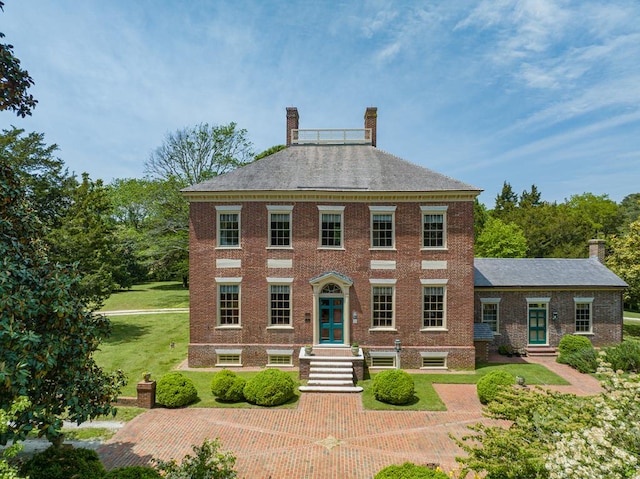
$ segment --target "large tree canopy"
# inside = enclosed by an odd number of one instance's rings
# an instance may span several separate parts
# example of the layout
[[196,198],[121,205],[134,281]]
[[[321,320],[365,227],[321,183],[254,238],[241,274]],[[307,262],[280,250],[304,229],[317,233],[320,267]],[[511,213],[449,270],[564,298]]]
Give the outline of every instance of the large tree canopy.
[[156,178],[163,179],[176,178],[183,187],[195,184],[237,168],[251,162],[253,158],[252,144],[247,138],[247,131],[243,129],[238,129],[236,123],[232,122],[227,125],[217,125],[211,126],[206,123],[182,129],[167,135],[163,144],[153,152],[145,165],[146,172]]
[[124,376],[121,372],[106,374],[95,362],[92,355],[102,339],[110,333],[109,319],[94,314],[79,292],[81,278],[74,266],[53,263],[49,259],[43,236],[42,225],[26,200],[23,188],[10,167],[5,164],[0,166],[0,297],[3,302],[0,315],[0,408],[7,411],[19,397],[28,397],[30,405],[20,412],[8,430],[0,436],[0,442],[4,443],[11,438],[23,439],[30,430],[35,430],[51,439],[57,436],[62,426],[62,414],[72,421],[80,423],[111,411],[111,406],[124,382]]

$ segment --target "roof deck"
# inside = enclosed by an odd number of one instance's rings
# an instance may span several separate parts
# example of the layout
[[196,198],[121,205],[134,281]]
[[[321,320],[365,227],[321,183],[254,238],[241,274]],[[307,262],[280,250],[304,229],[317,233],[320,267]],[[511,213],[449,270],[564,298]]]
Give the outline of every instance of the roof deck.
[[319,145],[323,144],[330,145],[351,144],[372,145],[372,128],[364,128],[362,129],[291,129],[291,144],[302,144]]

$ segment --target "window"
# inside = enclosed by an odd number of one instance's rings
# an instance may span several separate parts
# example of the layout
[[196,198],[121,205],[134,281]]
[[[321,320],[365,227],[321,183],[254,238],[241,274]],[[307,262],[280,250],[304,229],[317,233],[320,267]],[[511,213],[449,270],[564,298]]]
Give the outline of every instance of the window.
[[267,366],[283,367],[284,366],[293,366],[292,358],[293,350],[267,350],[268,359]]
[[445,308],[445,298],[446,288],[441,285],[427,285],[429,284],[423,286],[423,320],[422,329],[442,329],[446,327]]
[[372,328],[394,328],[395,309],[394,306],[394,287],[396,280],[369,280],[372,284],[372,300],[371,304],[372,316]]
[[291,321],[290,285],[276,285],[272,284],[270,287],[270,326],[290,326]]
[[446,216],[447,206],[433,206],[431,207],[421,207],[422,213],[422,234],[423,238],[422,245],[423,248],[446,248]]
[[396,368],[396,358],[397,354],[394,352],[377,352],[371,351],[370,356],[371,368]]
[[241,359],[241,350],[228,350],[216,350],[216,362],[215,366],[242,366]]
[[[218,284],[218,326],[240,326],[240,284]],[[223,281],[229,281],[229,278],[219,278]],[[238,283],[241,281],[238,280],[233,283]]]
[[269,213],[269,246],[272,247],[287,248],[291,247],[291,216],[292,206],[267,206]]
[[343,248],[343,213],[344,207],[336,207],[318,206],[320,213],[320,246],[327,248]]
[[482,316],[481,321],[486,324],[490,327],[493,333],[497,334],[499,331],[499,305],[500,299],[490,298],[481,298],[482,310]]
[[447,360],[448,352],[420,352],[422,361],[421,369],[447,369]]
[[217,247],[240,248],[240,206],[216,206],[217,218]]
[[574,298],[575,304],[575,332],[578,333],[588,334],[592,332],[592,306],[593,298]]
[[394,218],[395,206],[370,206],[371,216],[371,248],[395,248],[395,243]]

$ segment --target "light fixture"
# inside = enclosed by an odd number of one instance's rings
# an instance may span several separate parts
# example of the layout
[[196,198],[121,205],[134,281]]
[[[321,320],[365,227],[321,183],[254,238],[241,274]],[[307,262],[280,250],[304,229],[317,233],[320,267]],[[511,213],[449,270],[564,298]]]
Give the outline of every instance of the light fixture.
[[400,339],[396,339],[394,343],[395,343],[395,350],[396,352],[400,352],[401,350],[401,341]]

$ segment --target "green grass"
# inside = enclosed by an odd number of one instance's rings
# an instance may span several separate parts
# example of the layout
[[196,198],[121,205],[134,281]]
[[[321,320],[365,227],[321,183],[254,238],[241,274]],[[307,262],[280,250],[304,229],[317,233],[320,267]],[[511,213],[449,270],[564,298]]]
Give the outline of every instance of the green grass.
[[640,312],[636,312],[624,311],[624,317],[631,318],[640,319]]
[[[142,372],[149,371],[152,375],[152,379],[156,379],[173,369],[186,358],[189,332],[188,315],[181,313],[164,313],[159,314],[116,316],[110,318],[113,330],[112,335],[101,344],[99,349],[94,355],[96,362],[107,371],[122,369],[127,375],[129,383],[120,394],[124,396],[136,396],[136,385],[142,378]],[[171,341],[175,343],[174,348],[170,347]]]
[[63,429],[62,431],[65,436],[65,441],[77,441],[96,440],[105,441],[111,438],[117,432],[111,429],[98,427],[94,428],[88,427],[87,428],[69,429]]
[[105,311],[114,311],[140,309],[185,308],[189,306],[189,291],[182,287],[182,283],[178,282],[151,282],[132,286],[131,290],[123,290],[112,294],[106,301],[102,309]]
[[475,384],[483,376],[496,369],[503,369],[515,376],[523,376],[529,385],[568,385],[567,381],[541,365],[525,363],[509,363],[507,364],[479,364],[475,372],[455,374],[451,373],[445,374],[411,374],[414,379],[416,394],[416,400],[406,405],[400,406],[387,404],[376,400],[372,391],[372,377],[363,381],[359,381],[358,385],[363,387],[362,399],[365,409],[378,410],[409,410],[442,411],[447,409],[433,388],[433,383],[446,384]]
[[640,322],[625,322],[623,326],[623,333],[625,338],[631,338],[640,339]]

